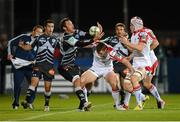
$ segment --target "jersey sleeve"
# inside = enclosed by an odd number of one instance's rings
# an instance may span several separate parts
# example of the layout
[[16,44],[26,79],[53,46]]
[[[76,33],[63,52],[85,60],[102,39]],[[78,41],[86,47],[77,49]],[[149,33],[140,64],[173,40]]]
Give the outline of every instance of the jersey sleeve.
[[80,36],[85,36],[87,33],[81,30],[77,30],[77,32],[78,32]]
[[[22,34],[18,36],[13,38],[14,39],[9,40],[8,43],[8,54],[12,54],[14,50],[13,51],[13,47],[16,47],[17,47],[21,38],[24,38],[22,37],[26,35],[27,34]],[[16,49],[17,48],[15,48],[15,49]]]
[[123,62],[121,61],[125,58],[117,54],[117,52],[110,46],[108,46],[108,52],[110,56],[111,56],[113,60],[115,60],[119,62]]
[[153,40],[153,41],[157,39],[155,35],[152,30],[148,32],[149,37]]

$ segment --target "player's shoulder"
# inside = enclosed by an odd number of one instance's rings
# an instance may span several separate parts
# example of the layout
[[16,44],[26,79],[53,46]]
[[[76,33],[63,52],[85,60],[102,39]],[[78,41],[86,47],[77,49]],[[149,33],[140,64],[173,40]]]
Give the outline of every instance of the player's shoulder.
[[149,28],[146,28],[145,26],[144,31],[148,32],[147,33],[151,32],[149,33],[153,32],[153,30]]
[[46,39],[50,37],[45,34],[43,34],[39,36],[35,39],[38,40],[43,41],[44,40],[48,40]]
[[110,45],[112,46],[116,45],[119,41],[117,36],[110,36],[105,39],[106,41],[105,42]]
[[27,36],[27,34],[21,34],[11,39],[10,42],[12,41],[21,39]]
[[147,36],[150,30],[148,28],[144,28],[140,30],[139,29],[139,34],[137,35],[142,36]]
[[85,36],[86,32],[82,30],[78,29],[75,30],[75,34],[76,34],[80,36]]
[[21,34],[15,38],[19,37],[21,38],[25,37],[29,37],[31,35],[27,34]]
[[72,37],[73,37],[73,34],[64,33],[63,36],[63,40],[67,40]]

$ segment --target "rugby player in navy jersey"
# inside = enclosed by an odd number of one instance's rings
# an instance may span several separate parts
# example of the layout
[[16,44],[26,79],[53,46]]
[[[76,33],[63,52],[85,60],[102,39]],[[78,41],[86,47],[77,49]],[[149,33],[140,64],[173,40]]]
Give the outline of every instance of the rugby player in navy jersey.
[[[29,61],[34,61],[35,59],[36,53],[34,49],[28,50],[24,50],[22,44],[26,45],[27,44],[33,43],[33,42],[37,36],[39,36],[43,31],[43,27],[40,25],[35,25],[33,29],[31,34],[22,34],[10,40],[9,39],[8,48],[8,58],[13,62],[14,59],[17,58],[18,58]],[[21,91],[22,84],[25,78],[28,82],[29,83],[31,82],[32,66],[32,64],[28,64],[30,65],[19,67],[21,68],[15,68],[17,67],[13,65],[12,70],[13,68],[14,84],[14,100],[12,104],[13,109],[18,109],[19,105],[19,99]],[[20,62],[19,63],[20,65]]]
[[51,87],[52,79],[54,78],[54,74],[55,72],[53,68],[54,62],[54,51],[57,46],[59,46],[59,39],[53,34],[54,28],[54,22],[51,20],[46,20],[44,23],[44,34],[43,34],[36,39],[32,45],[28,45],[31,47],[37,46],[37,50],[36,61],[34,65],[32,74],[31,83],[27,91],[27,94],[25,100],[21,104],[25,109],[29,107],[29,108],[33,109],[33,108],[32,104],[34,100],[33,97],[35,94],[35,89],[37,86],[39,82],[39,79],[43,77],[45,83],[44,84],[45,90],[44,94],[45,100],[45,105],[44,103],[45,108],[44,111],[48,111],[50,110],[49,106],[49,102],[51,94]]
[[[126,46],[123,46],[125,45],[121,43],[121,39],[118,37],[125,36],[127,38],[128,38],[128,34],[126,32],[126,28],[124,24],[122,23],[117,23],[115,26],[115,35],[113,36],[108,37],[102,41],[104,41],[104,42],[110,45],[117,51],[118,55],[125,57],[127,57],[129,55],[129,51]],[[127,67],[122,63],[117,61],[113,61],[113,65],[115,73],[117,73],[119,75],[119,79],[121,88],[120,92],[121,98],[120,104],[123,104],[124,100],[125,93],[124,92],[123,85],[123,81],[126,75],[127,69]]]
[[88,109],[91,105],[91,103],[86,101],[85,97],[86,91],[86,89],[85,88],[81,89],[80,82],[80,70],[79,66],[75,65],[75,60],[78,47],[79,48],[87,46],[99,40],[104,34],[102,31],[102,27],[98,22],[97,24],[100,29],[100,33],[99,33],[93,37],[91,36],[87,33],[83,31],[76,29],[75,29],[74,25],[70,19],[68,18],[63,18],[60,22],[60,27],[63,31],[63,37],[61,37],[60,42],[60,51],[62,55],[60,60],[59,63],[58,70],[60,75],[61,75],[66,79],[73,83],[75,88],[76,95],[77,95],[80,101],[79,110],[83,111]]

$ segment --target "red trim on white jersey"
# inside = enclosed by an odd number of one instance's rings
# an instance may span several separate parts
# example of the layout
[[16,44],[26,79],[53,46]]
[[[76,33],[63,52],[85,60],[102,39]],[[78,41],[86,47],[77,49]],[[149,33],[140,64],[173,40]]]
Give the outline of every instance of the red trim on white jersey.
[[113,48],[111,46],[107,45],[107,49],[108,53],[112,58],[113,60],[117,60],[118,62],[122,62],[122,60],[126,57],[122,57],[122,58],[117,56],[116,53],[115,49],[114,51]]
[[154,36],[149,32],[147,34],[153,39],[151,40],[156,40],[156,37]]

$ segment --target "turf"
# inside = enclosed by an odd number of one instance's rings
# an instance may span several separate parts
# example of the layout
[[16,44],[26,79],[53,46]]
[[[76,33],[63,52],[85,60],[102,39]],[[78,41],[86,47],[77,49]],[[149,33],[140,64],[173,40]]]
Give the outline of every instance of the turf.
[[[130,109],[127,111],[118,111],[113,108],[113,101],[110,93],[106,94],[92,94],[89,99],[93,104],[92,110],[88,112],[78,112],[76,109],[79,103],[78,99],[76,98],[75,94],[68,94],[69,98],[61,98],[60,99],[59,94],[53,94],[51,98],[50,105],[50,112],[45,112],[43,111],[44,107],[44,99],[43,94],[38,94],[34,103],[34,105],[35,109],[33,110],[26,109],[24,110],[21,105],[18,110],[13,110],[11,106],[12,98],[12,96],[8,95],[1,95],[0,98],[0,121],[176,121],[180,120],[180,95],[178,94],[168,94],[162,95],[162,97],[166,102],[166,104],[165,109],[161,110],[157,109],[157,107],[155,99],[151,96],[150,95],[150,100],[146,102],[146,104],[143,110],[141,111],[134,111],[133,109],[135,106],[135,100],[134,96],[132,96],[130,104]],[[21,96],[20,101],[22,101],[24,97],[25,96]]]

